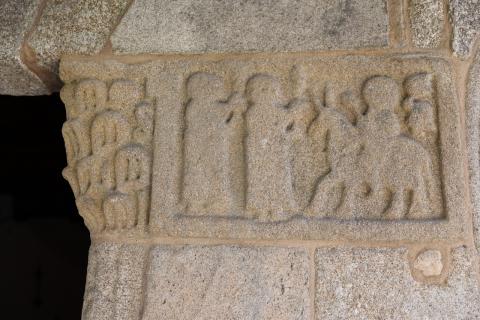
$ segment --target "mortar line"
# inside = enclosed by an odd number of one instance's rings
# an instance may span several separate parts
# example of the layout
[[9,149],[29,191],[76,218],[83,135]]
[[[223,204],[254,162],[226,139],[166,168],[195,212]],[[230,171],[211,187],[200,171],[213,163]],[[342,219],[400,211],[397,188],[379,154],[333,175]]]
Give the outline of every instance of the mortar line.
[[[475,233],[475,222],[476,208],[473,203],[474,199],[472,193],[472,177],[470,174],[470,156],[469,154],[471,145],[470,144],[470,137],[467,141],[467,136],[471,136],[468,130],[469,126],[467,122],[467,118],[470,114],[467,114],[467,103],[470,102],[469,95],[470,78],[473,65],[477,55],[480,55],[480,36],[476,38],[476,39],[471,48],[470,56],[464,61],[458,60],[459,65],[456,69],[464,72],[462,78],[463,82],[458,84],[459,87],[462,94],[464,117],[463,139],[466,146],[467,157],[466,162],[466,174],[468,187],[467,190],[467,199],[468,201],[467,206],[470,213],[467,217],[469,226],[468,227],[467,238],[469,235],[471,245],[475,254],[472,257],[476,267],[474,271],[479,285],[480,285],[480,252],[477,247],[475,238],[480,237],[480,234]],[[479,115],[477,110],[475,117]],[[478,152],[478,148],[476,148],[474,152]],[[480,126],[477,122],[476,127]]]
[[144,264],[142,270],[142,275],[141,296],[142,298],[140,302],[138,313],[138,320],[140,320],[144,319],[145,315],[145,309],[147,301],[147,296],[148,276],[150,272],[151,268],[151,254],[152,248],[149,246],[146,251],[146,253],[144,259]]
[[450,19],[450,13],[449,8],[450,10],[449,2],[448,0],[444,0],[442,1],[443,9],[444,20],[443,33],[443,37],[441,46],[445,48],[446,48],[453,53],[452,41],[453,37],[453,26]]
[[[466,205],[468,212],[465,216],[465,222],[467,230],[465,233],[465,240],[468,246],[471,246],[475,248],[474,223],[474,209],[472,201],[471,186],[471,179],[469,167],[469,150],[467,141],[469,133],[468,131],[467,116],[468,90],[470,76],[470,72],[473,65],[475,54],[472,54],[469,58],[463,61],[458,59],[454,60],[455,79],[454,79],[456,86],[455,86],[460,106],[460,115],[461,119],[460,123],[461,147],[465,155],[462,165],[463,172],[465,179],[466,192],[465,197]],[[477,51],[480,41],[477,41],[473,49],[473,53]]]
[[419,49],[414,46],[413,47],[412,34],[410,15],[410,8],[411,0],[400,0],[398,1],[402,1],[402,5],[403,9],[402,12],[404,23],[405,44],[406,49]]
[[310,279],[309,286],[310,308],[310,316],[311,320],[315,320],[316,308],[315,298],[316,292],[316,284],[317,280],[316,273],[316,269],[315,254],[316,248],[312,247],[308,248],[309,252],[309,257]]
[[22,42],[20,48],[20,59],[23,65],[39,79],[49,91],[54,91],[59,85],[57,79],[57,75],[45,68],[37,64],[37,59],[36,54],[32,48],[28,44],[28,40],[31,36],[38,26],[41,18],[44,12],[47,5],[47,0],[42,0],[38,6],[37,10],[34,17],[33,21],[23,36]]
[[387,47],[381,48],[365,48],[353,50],[349,49],[329,50],[295,51],[259,52],[188,52],[152,53],[130,54],[121,54],[100,53],[96,55],[68,54],[63,56],[63,60],[69,60],[73,59],[82,61],[101,62],[110,59],[126,63],[130,62],[135,63],[147,62],[153,60],[163,60],[186,59],[194,58],[198,60],[205,60],[216,59],[220,60],[225,59],[260,58],[268,58],[274,55],[278,57],[320,57],[361,55],[384,56],[387,54],[419,54],[431,54],[435,56],[446,58],[452,58],[450,50],[443,48],[427,48],[405,47],[399,48]]
[[106,39],[105,43],[103,47],[99,52],[99,54],[113,54],[113,46],[111,40],[111,38],[113,34],[116,30],[122,21],[125,16],[128,12],[135,1],[136,0],[127,0],[129,1],[125,8],[124,12],[118,17],[116,22],[115,23],[111,28],[110,32],[106,38]]
[[427,247],[452,246],[459,246],[468,244],[464,239],[454,239],[427,241],[420,240],[416,241],[405,240],[391,241],[386,240],[384,241],[360,240],[353,241],[351,240],[283,240],[261,239],[230,239],[208,238],[192,238],[170,237],[140,238],[122,238],[113,236],[103,235],[96,237],[92,236],[92,243],[104,243],[133,244],[150,246],[157,245],[164,245],[179,246],[183,245],[202,246],[213,246],[272,247],[305,248],[314,249],[318,247],[351,247],[374,248],[382,247],[387,248],[406,248],[419,245]]
[[388,16],[389,22],[389,46],[396,48],[401,48],[405,46],[405,37],[404,26],[405,22],[404,15],[404,5],[403,0],[400,1],[396,0],[388,0],[387,5]]

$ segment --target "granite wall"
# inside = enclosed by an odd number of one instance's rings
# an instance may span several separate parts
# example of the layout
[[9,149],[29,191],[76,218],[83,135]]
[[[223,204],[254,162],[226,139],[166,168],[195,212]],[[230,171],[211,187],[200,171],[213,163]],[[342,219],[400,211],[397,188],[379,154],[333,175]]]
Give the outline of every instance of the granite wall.
[[479,127],[480,121],[480,53],[477,49],[480,29],[480,2],[473,0],[423,0],[175,1],[5,0],[0,5],[0,35],[6,40],[0,48],[0,94],[39,95],[60,90],[68,114],[63,130],[69,164],[62,173],[72,187],[79,212],[90,231],[92,240],[82,319],[480,319],[479,227],[480,223]]

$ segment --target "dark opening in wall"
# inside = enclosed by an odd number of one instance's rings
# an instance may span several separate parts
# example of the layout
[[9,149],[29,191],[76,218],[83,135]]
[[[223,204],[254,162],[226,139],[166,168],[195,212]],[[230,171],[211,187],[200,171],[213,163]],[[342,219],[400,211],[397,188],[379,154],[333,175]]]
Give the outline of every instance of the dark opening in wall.
[[1,319],[80,319],[87,263],[89,236],[81,218],[78,214],[70,187],[60,173],[66,165],[66,158],[61,129],[62,125],[65,120],[65,110],[58,94],[49,96],[27,97],[0,96],[1,115],[0,120],[0,231],[1,255],[0,272],[2,279],[0,305]]

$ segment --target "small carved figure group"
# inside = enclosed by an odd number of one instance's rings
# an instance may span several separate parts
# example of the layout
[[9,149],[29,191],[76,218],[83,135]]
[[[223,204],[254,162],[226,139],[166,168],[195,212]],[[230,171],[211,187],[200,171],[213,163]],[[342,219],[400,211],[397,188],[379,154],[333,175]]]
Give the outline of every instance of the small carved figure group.
[[62,98],[67,106],[68,120],[64,125],[62,130],[66,145],[68,166],[63,172],[64,176],[69,182],[74,192],[78,209],[92,233],[108,230],[143,228],[148,222],[148,210],[150,193],[151,143],[153,132],[153,106],[141,97],[141,86],[130,80],[117,80],[112,82],[108,89],[106,83],[98,80],[83,80],[78,83],[67,84],[62,91]]
[[234,216],[272,222],[290,219],[295,216],[347,219],[430,219],[440,217],[442,209],[434,206],[441,194],[439,183],[434,177],[437,149],[436,109],[433,94],[433,76],[423,72],[407,77],[401,86],[392,78],[385,76],[375,76],[365,81],[358,97],[350,91],[340,92],[338,98],[330,86],[326,86],[322,99],[308,89],[305,73],[301,67],[293,67],[291,76],[293,87],[291,96],[287,99],[280,81],[270,74],[255,74],[246,81],[244,94],[227,90],[225,80],[214,74],[195,73],[186,80],[188,100],[185,105],[183,191],[183,199],[188,214],[208,216]]

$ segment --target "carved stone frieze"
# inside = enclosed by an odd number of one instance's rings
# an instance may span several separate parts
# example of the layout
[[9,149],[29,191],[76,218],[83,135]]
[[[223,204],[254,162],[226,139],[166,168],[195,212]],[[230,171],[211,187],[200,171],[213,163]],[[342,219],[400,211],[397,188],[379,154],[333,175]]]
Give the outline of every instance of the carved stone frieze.
[[279,54],[267,58],[258,56],[204,57],[163,57],[137,63],[114,61],[97,62],[87,58],[65,59],[62,65],[62,77],[67,84],[61,93],[69,113],[63,131],[67,148],[68,166],[63,173],[74,189],[80,213],[93,233],[131,229],[185,237],[340,239],[345,238],[388,240],[442,239],[463,237],[464,206],[459,196],[464,190],[459,133],[460,117],[448,63],[441,58],[420,56],[304,56]]

